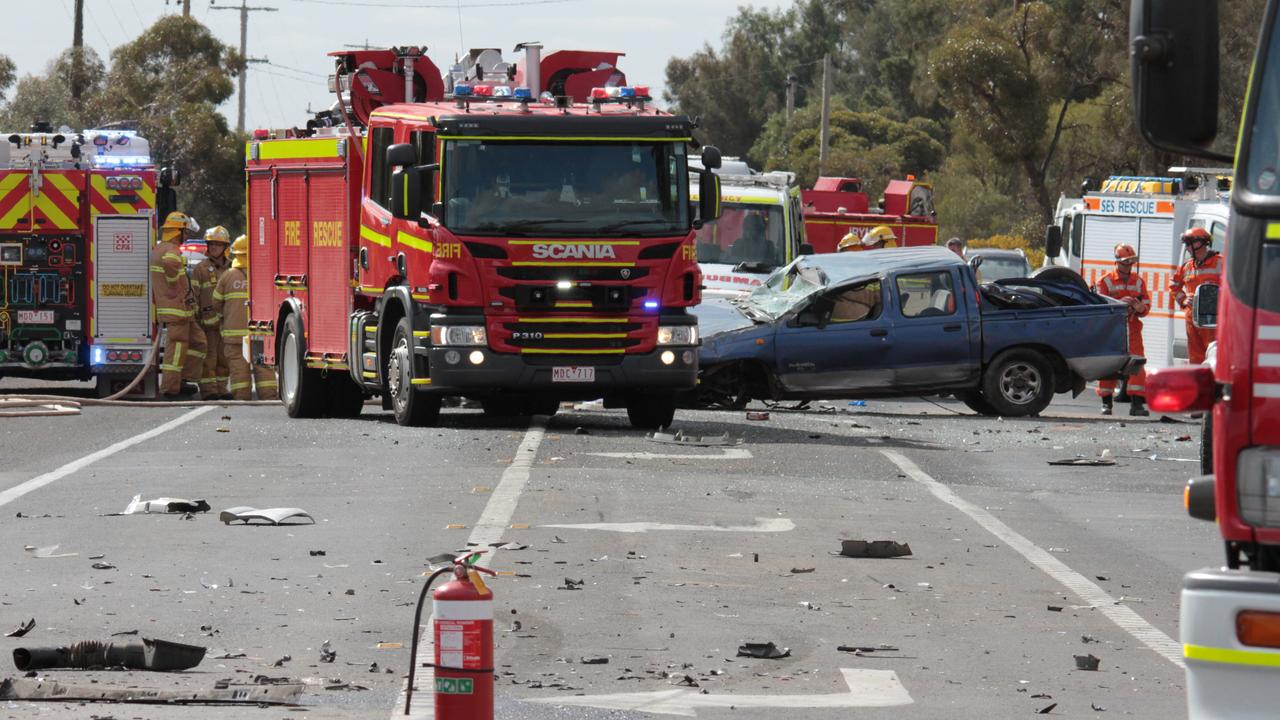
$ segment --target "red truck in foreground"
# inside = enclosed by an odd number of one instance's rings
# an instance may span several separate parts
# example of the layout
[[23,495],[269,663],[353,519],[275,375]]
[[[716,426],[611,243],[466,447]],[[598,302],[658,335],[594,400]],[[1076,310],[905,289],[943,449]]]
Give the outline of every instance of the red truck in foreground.
[[[1184,578],[1181,607],[1181,634],[1187,670],[1188,711],[1191,718],[1275,718],[1280,704],[1280,518],[1280,144],[1280,36],[1277,30],[1278,1],[1268,1],[1235,155],[1235,181],[1231,191],[1225,271],[1215,297],[1201,296],[1192,309],[1197,324],[1217,327],[1216,357],[1211,367],[1172,367],[1150,373],[1146,387],[1151,410],[1163,412],[1211,412],[1212,474],[1192,480],[1186,491],[1186,505],[1192,516],[1216,521],[1224,541],[1227,567],[1191,572]],[[1218,3],[1201,0],[1133,0],[1131,22],[1135,102],[1140,130],[1155,147],[1177,154],[1232,161],[1232,156],[1209,150],[1218,133]]]
[[[542,58],[537,44],[524,46],[524,61],[507,64],[497,50],[475,51],[443,76],[418,48],[338,52],[331,86],[339,101],[303,130],[273,138],[261,130],[247,148],[252,355],[279,370],[282,399],[291,416],[355,416],[369,395],[379,396],[402,425],[435,425],[446,395],[479,399],[488,415],[553,414],[561,400],[603,398],[607,407],[626,407],[632,425],[651,429],[671,423],[677,392],[694,387],[697,371],[698,321],[689,311],[701,298],[686,154],[693,139],[690,119],[654,111],[646,87],[628,86],[613,53],[559,52]],[[718,151],[707,147],[698,178],[715,190],[701,193],[700,218],[719,216]]]

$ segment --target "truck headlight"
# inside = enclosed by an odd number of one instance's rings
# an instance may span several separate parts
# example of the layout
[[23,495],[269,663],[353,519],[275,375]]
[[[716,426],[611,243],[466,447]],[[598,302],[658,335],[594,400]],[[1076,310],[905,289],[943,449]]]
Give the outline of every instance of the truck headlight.
[[487,346],[487,334],[484,326],[462,325],[436,325],[431,328],[431,341],[434,346]]
[[1240,514],[1243,521],[1254,527],[1280,527],[1280,448],[1255,447],[1244,450],[1238,454],[1237,481]]
[[658,326],[657,345],[695,345],[698,341],[697,326],[689,325],[681,325],[677,326]]

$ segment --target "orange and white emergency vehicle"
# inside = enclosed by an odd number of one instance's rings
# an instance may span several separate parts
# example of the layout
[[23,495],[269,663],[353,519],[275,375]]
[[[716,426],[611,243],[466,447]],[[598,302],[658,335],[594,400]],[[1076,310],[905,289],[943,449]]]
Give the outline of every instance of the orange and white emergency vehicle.
[[893,230],[899,247],[936,245],[938,228],[931,184],[919,181],[909,174],[906,179],[889,181],[882,198],[874,210],[859,178],[819,177],[813,189],[802,191],[805,239],[816,253],[834,253],[840,241],[849,233],[862,237],[873,228],[884,225]]
[[1058,248],[1046,247],[1045,265],[1069,267],[1079,273],[1090,286],[1115,267],[1114,250],[1119,242],[1134,246],[1139,256],[1138,272],[1152,295],[1152,310],[1143,322],[1143,337],[1148,369],[1168,367],[1188,359],[1184,313],[1168,288],[1175,272],[1187,258],[1179,236],[1190,227],[1204,227],[1213,237],[1212,249],[1221,253],[1225,248],[1229,210],[1230,168],[1170,168],[1171,177],[1112,177],[1103,182],[1099,190],[1085,193],[1082,198],[1060,198],[1054,221],[1062,237]]
[[[339,101],[301,132],[256,132],[247,149],[251,353],[255,360],[279,368],[281,397],[291,416],[354,416],[370,394],[380,396],[401,425],[435,424],[445,396],[472,397],[496,415],[553,414],[561,400],[603,398],[606,407],[625,407],[634,426],[657,427],[671,422],[677,392],[694,387],[697,370],[697,319],[688,311],[700,301],[702,277],[698,268],[687,156],[693,136],[691,120],[654,110],[647,87],[630,85],[616,65],[619,53],[558,52],[542,57],[539,45],[526,43],[523,60],[508,63],[496,49],[473,51],[444,76],[418,48],[336,52],[331,86]],[[719,217],[718,150],[704,148],[700,218]]]
[[[0,137],[0,375],[55,379],[97,379],[99,392],[106,395],[133,378],[147,361],[155,332],[149,283],[149,258],[155,230],[157,175],[146,139],[128,130],[55,131],[39,122],[32,131]],[[154,389],[154,377],[143,388]]]

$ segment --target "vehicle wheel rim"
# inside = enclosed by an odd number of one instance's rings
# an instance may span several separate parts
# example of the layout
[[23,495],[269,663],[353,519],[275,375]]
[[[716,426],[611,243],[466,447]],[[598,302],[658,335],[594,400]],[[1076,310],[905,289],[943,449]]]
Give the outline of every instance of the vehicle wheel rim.
[[297,382],[299,373],[296,335],[291,333],[286,336],[283,349],[284,358],[281,364],[281,372],[286,401],[292,403],[297,393]]
[[394,405],[399,410],[403,411],[408,401],[406,389],[408,385],[407,368],[407,360],[408,352],[407,343],[402,337],[392,352],[388,365],[388,384]]
[[1004,398],[1010,402],[1019,405],[1024,405],[1034,401],[1040,392],[1043,382],[1040,372],[1036,367],[1026,363],[1014,363],[1007,366],[1002,373],[1000,379],[1000,390]]

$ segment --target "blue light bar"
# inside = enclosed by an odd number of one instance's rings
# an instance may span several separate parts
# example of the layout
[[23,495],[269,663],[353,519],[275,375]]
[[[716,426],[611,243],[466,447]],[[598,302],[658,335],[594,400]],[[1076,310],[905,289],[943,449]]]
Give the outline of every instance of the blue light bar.
[[471,96],[473,92],[473,88],[472,85],[464,83],[459,83],[454,85],[453,93],[455,97],[462,97]]
[[619,98],[635,98],[636,94],[635,89],[632,87],[624,86],[619,88]]
[[91,364],[95,365],[99,365],[104,362],[105,350],[102,346],[93,346],[91,356]]
[[148,156],[117,156],[101,154],[94,157],[94,164],[101,166],[124,166],[147,165],[151,164],[151,158]]
[[512,96],[516,99],[532,99],[531,89],[527,87],[518,87],[514,88]]
[[659,301],[654,299],[644,300],[643,305],[644,309],[649,310],[655,310],[659,308]]

